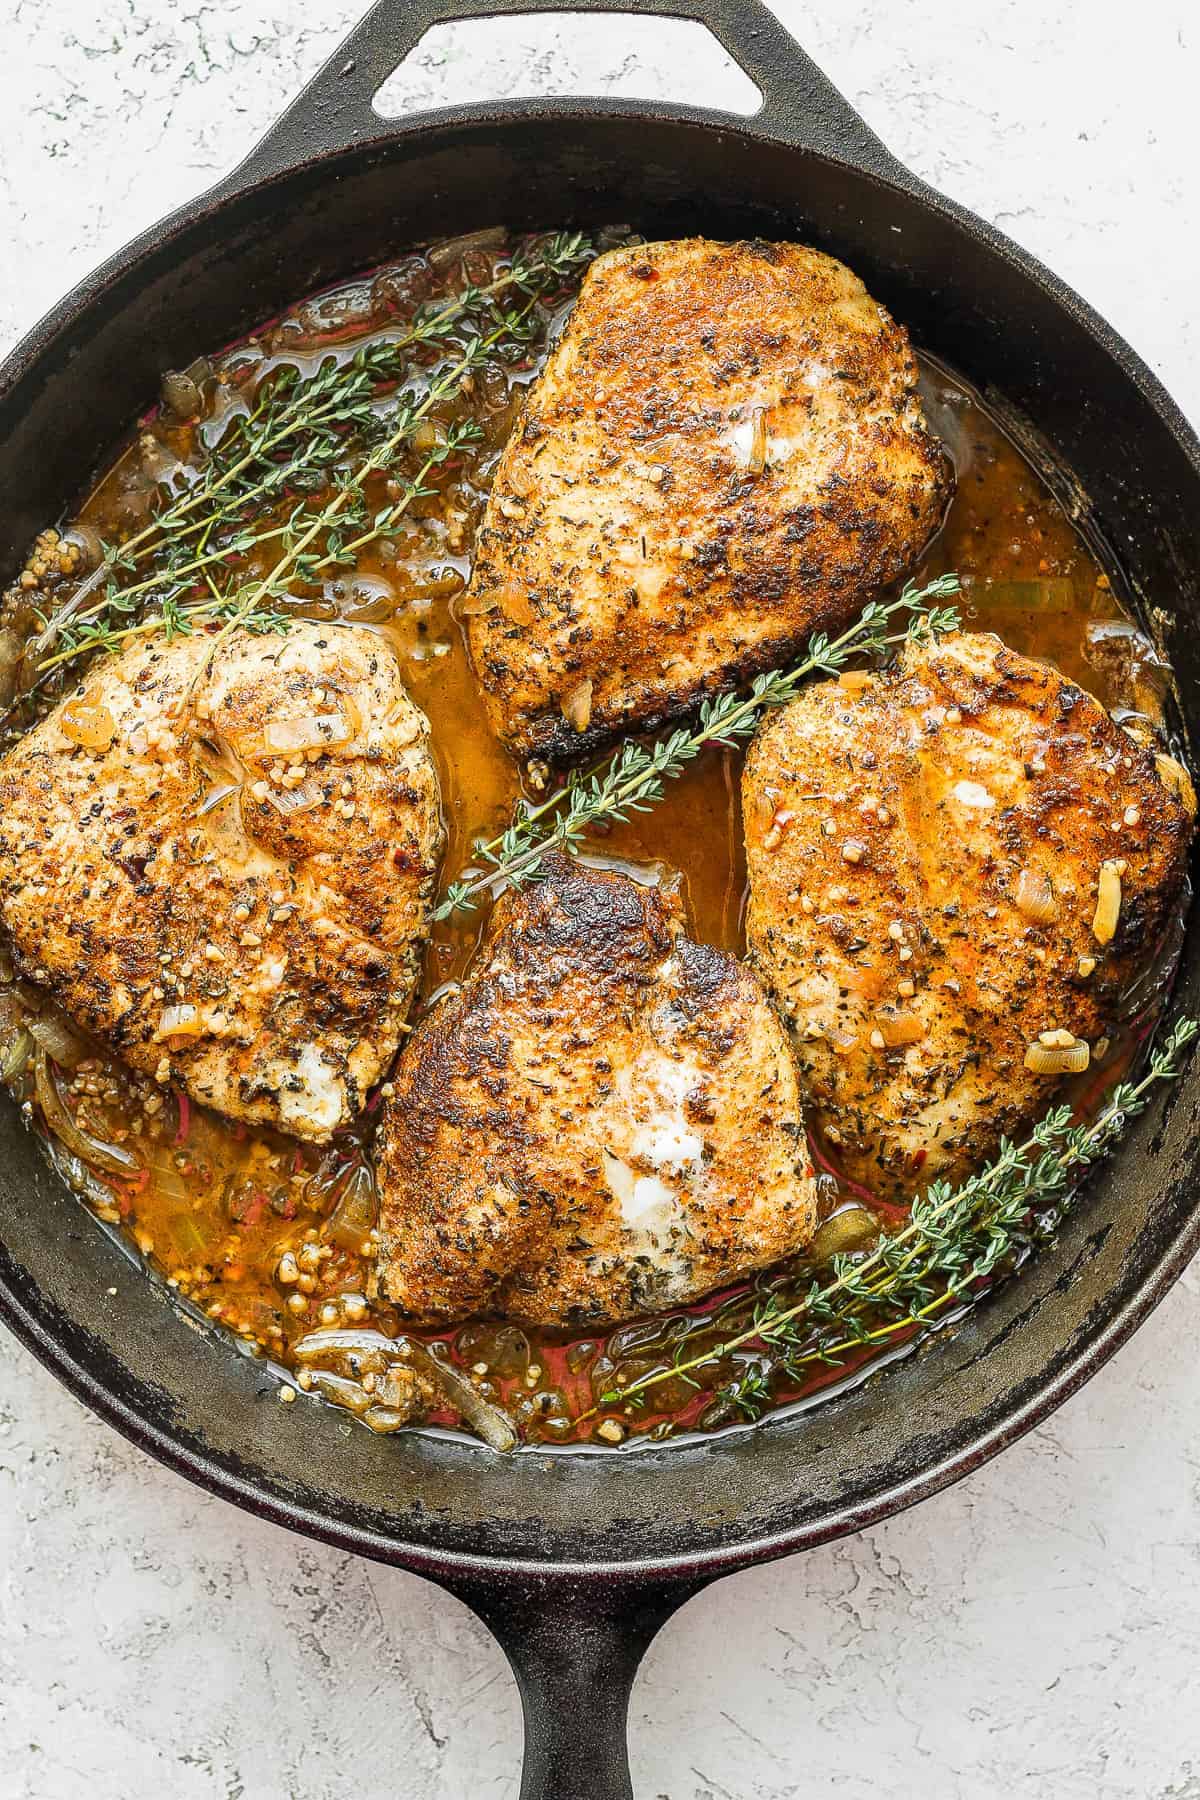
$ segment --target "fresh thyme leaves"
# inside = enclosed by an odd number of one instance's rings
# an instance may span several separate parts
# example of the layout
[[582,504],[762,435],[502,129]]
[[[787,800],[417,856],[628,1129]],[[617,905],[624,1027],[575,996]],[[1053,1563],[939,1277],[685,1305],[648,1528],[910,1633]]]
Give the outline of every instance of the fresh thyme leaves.
[[[117,649],[131,634],[162,628],[170,633],[225,619],[257,631],[286,629],[288,615],[270,602],[284,597],[284,580],[302,583],[339,567],[351,566],[357,554],[395,527],[412,502],[430,492],[421,485],[436,466],[476,442],[474,426],[453,427],[425,459],[414,482],[396,481],[401,492],[393,504],[368,518],[360,489],[367,478],[384,472],[438,400],[457,390],[487,356],[523,355],[540,328],[537,305],[557,294],[595,254],[582,234],[560,234],[519,247],[493,280],[423,308],[397,338],[370,343],[344,361],[328,355],[310,376],[285,363],[265,376],[249,410],[236,416],[207,450],[198,479],[124,543],[106,546],[99,566],[45,623],[34,647],[40,683],[60,664],[97,650]],[[429,375],[428,392],[419,400],[397,391],[414,370]],[[262,579],[246,581],[246,563],[261,562],[265,554],[276,559]],[[313,497],[334,492],[314,510]]]
[[[1052,1108],[1019,1146],[1005,1141],[994,1159],[958,1188],[935,1181],[914,1204],[906,1226],[882,1238],[873,1252],[834,1257],[831,1282],[814,1281],[802,1298],[785,1304],[775,1295],[732,1302],[743,1311],[738,1330],[689,1357],[686,1338],[679,1342],[673,1364],[603,1393],[583,1419],[613,1405],[646,1408],[648,1392],[664,1381],[693,1381],[693,1372],[749,1348],[770,1354],[783,1377],[798,1378],[814,1363],[837,1364],[855,1349],[881,1345],[930,1323],[995,1274],[1000,1266],[1047,1234],[1039,1219],[1050,1208],[1061,1217],[1083,1172],[1109,1151],[1131,1120],[1146,1108],[1153,1088],[1180,1076],[1185,1051],[1200,1031],[1200,1022],[1178,1019],[1152,1051],[1148,1067],[1139,1079],[1114,1086],[1095,1118],[1076,1125],[1069,1105]],[[734,1411],[755,1419],[773,1397],[770,1370],[752,1359],[716,1394]]]
[[[681,727],[651,745],[630,740],[601,768],[571,775],[565,785],[540,805],[522,802],[514,820],[501,835],[474,845],[476,865],[449,886],[433,917],[439,921],[475,907],[481,895],[500,883],[516,886],[535,878],[551,851],[570,849],[592,825],[624,822],[631,814],[649,810],[663,795],[664,787],[710,746],[731,746],[751,735],[763,713],[791,702],[810,675],[840,673],[852,655],[878,654],[902,641],[916,642],[957,629],[960,620],[956,609],[936,606],[960,592],[958,575],[944,574],[920,589],[908,582],[900,596],[889,603],[870,603],[851,627],[833,639],[823,632],[810,639],[803,659],[790,669],[770,671],[755,678],[748,694],[727,693],[703,703],[696,727]],[[906,629],[897,635],[889,627],[899,613],[911,615]]]

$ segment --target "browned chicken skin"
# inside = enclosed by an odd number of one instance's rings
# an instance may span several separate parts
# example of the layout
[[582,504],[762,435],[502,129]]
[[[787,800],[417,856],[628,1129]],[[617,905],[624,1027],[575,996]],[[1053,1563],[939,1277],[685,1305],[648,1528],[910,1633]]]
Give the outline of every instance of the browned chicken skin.
[[620,249],[598,259],[499,463],[463,612],[492,727],[517,755],[570,756],[622,731],[654,725],[740,677],[783,661],[812,629],[846,621],[868,599],[912,566],[942,518],[953,483],[948,458],[926,428],[916,391],[917,368],[905,333],[840,262],[798,245],[686,239]]
[[895,672],[812,687],[762,728],[748,756],[742,795],[751,893],[747,928],[751,959],[791,1024],[809,1103],[847,1172],[886,1199],[910,1195],[936,1174],[961,1179],[1049,1104],[1063,1079],[1025,1066],[1078,1062],[1102,1052],[1122,1016],[1125,991],[1154,953],[1180,899],[1195,799],[1179,767],[1132,740],[1092,698],[1053,670],[980,633],[907,652]]
[[439,790],[423,715],[407,697],[392,650],[370,631],[295,622],[284,637],[235,634],[208,665],[212,643],[202,636],[150,640],[96,665],[75,697],[61,704],[0,762],[0,911],[25,972],[51,989],[67,1012],[138,1071],[179,1083],[192,1097],[230,1115],[320,1141],[353,1116],[393,1056],[419,971],[441,845]]
[[475,967],[462,987],[419,1025],[406,1047],[380,1127],[378,1168],[381,1199],[379,1288],[408,1315],[455,1319],[485,1310],[540,1323],[612,1321],[688,1301],[801,1247],[813,1231],[814,1195],[792,1059],[784,1030],[752,975],[737,960],[688,940],[656,890],[558,858],[538,885],[502,897]]

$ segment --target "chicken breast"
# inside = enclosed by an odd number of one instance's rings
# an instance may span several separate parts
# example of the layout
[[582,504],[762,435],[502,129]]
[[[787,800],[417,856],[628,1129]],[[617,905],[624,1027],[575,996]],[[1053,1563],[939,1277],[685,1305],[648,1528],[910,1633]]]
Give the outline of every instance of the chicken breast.
[[463,613],[492,728],[517,755],[564,758],[636,726],[649,728],[746,675],[786,661],[810,630],[844,622],[883,586],[910,570],[942,518],[953,483],[948,457],[926,428],[917,394],[917,369],[906,335],[841,262],[797,245],[687,239],[610,251],[591,266],[570,322],[533,390],[498,466]]
[[545,1324],[612,1321],[686,1302],[802,1247],[813,1231],[815,1193],[787,1036],[754,977],[733,958],[688,940],[661,893],[627,877],[558,858],[538,885],[502,897],[475,967],[462,988],[419,1025],[405,1050],[380,1127],[378,1166],[381,1201],[379,1288],[407,1314],[452,1320],[484,1311]]
[[441,846],[439,789],[424,717],[404,691],[395,657],[376,633],[297,621],[285,636],[235,633],[208,665],[213,642],[202,636],[150,639],[92,668],[80,692],[59,706],[0,762],[0,913],[25,973],[49,987],[69,1014],[137,1070],[178,1084],[192,1097],[234,1117],[321,1141],[355,1114],[394,1054],[419,971]]
[[907,653],[893,673],[815,685],[763,727],[751,748],[742,785],[751,895],[747,925],[751,959],[791,1024],[808,1099],[847,1173],[889,1200],[908,1197],[937,1175],[960,1179],[1047,1108],[1064,1079],[1056,1065],[1104,1061],[1105,1045],[1137,1002],[1129,987],[1152,960],[1181,901],[1194,800],[1182,769],[1125,734],[1094,699],[1051,668],[1016,654],[991,635],[959,635]]

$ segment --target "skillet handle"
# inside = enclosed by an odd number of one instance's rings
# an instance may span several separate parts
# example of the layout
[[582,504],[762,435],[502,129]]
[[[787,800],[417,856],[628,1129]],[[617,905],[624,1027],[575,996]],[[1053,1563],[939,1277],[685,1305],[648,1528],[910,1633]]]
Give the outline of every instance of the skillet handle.
[[[315,158],[354,147],[393,142],[409,122],[383,120],[372,106],[375,94],[434,24],[544,13],[646,15],[685,20],[705,26],[761,91],[764,105],[752,121],[756,132],[846,162],[895,182],[912,178],[760,0],[379,0],[245,160],[216,191],[227,195]],[[570,112],[579,102],[553,98],[503,104],[477,103],[424,116],[446,120],[494,116],[497,110],[541,116]],[[683,105],[663,105],[655,109],[671,116],[711,124],[745,124],[739,115]],[[595,99],[588,104],[596,110],[622,110],[622,103]]]
[[523,1706],[525,1741],[520,1800],[632,1800],[627,1745],[628,1704],[636,1671],[652,1639],[675,1611],[706,1584],[696,1581],[637,1588],[616,1577],[607,1586],[577,1583],[561,1576],[485,1583],[438,1577],[440,1583],[474,1610],[501,1643],[516,1676]]

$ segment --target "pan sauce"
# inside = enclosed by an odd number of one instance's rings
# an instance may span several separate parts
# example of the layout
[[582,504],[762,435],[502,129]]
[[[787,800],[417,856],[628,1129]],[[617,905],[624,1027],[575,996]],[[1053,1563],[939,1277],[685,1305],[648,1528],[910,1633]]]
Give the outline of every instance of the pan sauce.
[[[128,1143],[146,1169],[104,1192],[77,1162],[66,1167],[104,1220],[121,1228],[182,1296],[278,1366],[295,1367],[293,1345],[322,1325],[400,1332],[395,1310],[368,1302],[369,1247],[353,1197],[368,1198],[371,1113],[326,1152],[222,1121],[134,1081],[86,1048],[82,1063],[65,1046],[57,1093],[97,1137]],[[916,578],[956,569],[962,579],[964,624],[997,631],[1017,649],[1051,660],[1113,710],[1142,713],[1158,726],[1168,673],[1123,606],[1096,552],[978,395],[953,373],[926,358],[921,381],[928,421],[953,453],[959,487],[943,530]],[[469,409],[484,431],[483,447],[472,459],[436,472],[437,496],[419,504],[392,541],[363,555],[354,571],[296,609],[371,623],[394,643],[410,693],[430,718],[447,819],[444,881],[470,861],[472,842],[501,828],[520,789],[518,771],[488,732],[455,612],[492,466],[542,354],[540,348],[515,369],[492,364],[477,377]],[[711,1309],[625,1327],[600,1342],[477,1322],[425,1342],[467,1370],[482,1394],[508,1406],[526,1438],[551,1443],[723,1425],[740,1414],[724,1390],[740,1370],[728,1357],[698,1370],[700,1388],[664,1382],[644,1413],[613,1406],[577,1426],[598,1395],[669,1360],[686,1334],[689,1357],[719,1336]],[[636,867],[644,879],[680,879],[692,933],[739,953],[745,878],[737,795],[741,753],[708,754],[675,783],[654,811],[591,841],[589,851]],[[240,356],[312,365],[331,346],[359,348],[421,300],[456,290],[463,259],[415,257],[302,304],[216,366],[234,367]],[[41,542],[30,568],[73,573],[72,543],[116,539],[141,525],[164,454],[193,466],[202,428],[161,411],[120,454],[81,509],[82,538]],[[483,918],[476,916],[438,926],[428,950],[419,1007],[467,969]],[[807,1287],[816,1261],[851,1242],[865,1221],[830,1172],[823,1197],[828,1224],[790,1277]],[[36,630],[41,590],[25,582],[6,601],[4,625],[22,637]],[[817,1372],[803,1390],[774,1379],[768,1404],[780,1405],[847,1378],[847,1365]],[[39,997],[11,989],[1,997],[9,1041]],[[1122,1073],[1128,1046],[1116,1045],[1090,1094]],[[488,280],[497,252],[473,250],[466,265],[475,281]],[[37,1112],[33,1076],[16,1068],[9,1084]],[[232,390],[218,382],[206,390],[206,411],[226,405]],[[345,1403],[338,1381],[317,1377],[317,1390]]]

